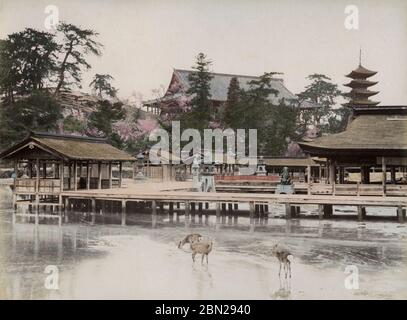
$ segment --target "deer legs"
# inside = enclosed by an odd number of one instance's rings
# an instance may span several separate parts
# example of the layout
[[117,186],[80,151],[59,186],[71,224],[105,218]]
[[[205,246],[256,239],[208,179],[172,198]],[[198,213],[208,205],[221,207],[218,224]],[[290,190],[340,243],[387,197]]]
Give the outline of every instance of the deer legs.
[[[208,265],[208,256],[210,255],[206,254],[202,254],[201,257],[201,262],[203,265],[204,261],[205,256],[206,258],[206,262]],[[192,253],[192,258],[193,262],[195,262],[195,258],[197,253]]]
[[286,279],[288,274],[290,279],[291,277],[291,268],[290,264],[291,264],[289,260],[288,259],[285,261],[279,261],[279,272],[278,274],[280,278],[281,274],[281,268],[283,264],[283,269],[285,277]]

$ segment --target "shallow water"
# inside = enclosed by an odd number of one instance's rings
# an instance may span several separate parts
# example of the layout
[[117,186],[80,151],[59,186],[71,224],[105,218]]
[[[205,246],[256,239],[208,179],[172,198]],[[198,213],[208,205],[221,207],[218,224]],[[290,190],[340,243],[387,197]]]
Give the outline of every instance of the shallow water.
[[[248,218],[240,216],[237,220],[225,218],[224,223],[217,224],[215,217],[210,216],[186,225],[183,216],[170,222],[167,215],[159,215],[154,222],[149,214],[128,214],[129,226],[119,227],[120,217],[112,215],[109,225],[90,226],[84,223],[70,223],[62,226],[42,224],[37,225],[19,222],[12,224],[10,191],[3,187],[0,194],[0,299],[327,299],[331,298],[348,299],[407,299],[407,228],[393,221],[368,221],[362,224],[353,220],[340,219],[319,221],[315,219],[286,220],[277,217],[283,214],[283,208],[273,207],[274,216],[251,227]],[[209,257],[209,264],[201,265],[200,256],[194,264],[187,245],[181,250],[177,248],[178,241],[190,232],[197,232],[214,240],[214,247]],[[278,260],[271,256],[271,245],[277,242],[284,243],[292,253],[292,278],[287,280],[278,276]],[[344,272],[347,266],[357,266],[359,289],[345,289],[345,283],[349,276]],[[55,279],[59,289],[47,287],[48,274],[44,273],[48,265],[55,266],[59,272]],[[352,214],[354,209],[342,207],[335,213]],[[382,209],[376,209],[379,214],[393,214]],[[309,215],[315,214],[314,209],[309,207]]]

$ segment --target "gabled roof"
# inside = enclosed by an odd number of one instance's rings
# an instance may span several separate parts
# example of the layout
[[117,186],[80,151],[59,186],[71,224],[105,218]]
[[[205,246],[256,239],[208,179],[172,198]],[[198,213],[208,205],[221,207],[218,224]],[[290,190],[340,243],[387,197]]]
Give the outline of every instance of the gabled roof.
[[[230,81],[233,77],[237,78],[239,82],[240,88],[245,90],[249,89],[249,82],[253,80],[259,80],[259,77],[255,76],[240,75],[217,73],[210,73],[213,77],[211,80],[211,89],[210,91],[212,100],[222,101],[222,102],[227,100],[227,94],[230,83]],[[278,96],[272,95],[270,97],[270,101],[273,103],[278,103],[283,98],[286,100],[296,100],[299,98],[285,87],[282,79],[272,79],[271,84],[272,88],[278,91]],[[195,71],[190,70],[174,69],[174,74],[177,75],[185,91],[189,88],[189,75]]]
[[135,161],[136,159],[125,152],[116,148],[111,145],[104,139],[76,136],[51,134],[45,133],[31,132],[27,138],[0,154],[0,159],[12,159],[21,150],[28,148],[32,149],[37,148],[49,153],[58,158],[66,160],[86,160],[109,161]]

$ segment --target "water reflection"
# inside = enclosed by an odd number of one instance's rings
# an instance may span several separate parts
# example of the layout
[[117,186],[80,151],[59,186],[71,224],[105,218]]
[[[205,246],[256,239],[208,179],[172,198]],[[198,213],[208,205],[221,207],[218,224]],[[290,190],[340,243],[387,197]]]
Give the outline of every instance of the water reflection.
[[291,298],[291,279],[289,278],[279,277],[279,289],[272,293],[271,296],[274,299],[282,299],[287,300]]
[[[407,235],[406,228],[399,228],[393,223],[367,223],[363,225],[350,221],[338,221],[311,219],[299,219],[285,220],[273,215],[261,215],[250,218],[249,214],[236,215],[227,213],[217,217],[214,213],[193,216],[174,211],[173,216],[167,211],[158,214],[130,212],[127,216],[127,227],[120,226],[121,216],[114,214],[97,218],[95,227],[72,216],[71,223],[63,226],[31,223],[13,222],[10,209],[0,209],[0,298],[16,299],[107,298],[173,298],[177,299],[224,298],[252,298],[293,299],[301,297],[326,297],[327,291],[337,298],[352,298],[354,293],[338,290],[338,283],[343,283],[343,267],[350,264],[358,265],[362,275],[362,284],[370,294],[376,292],[393,297],[399,297],[406,293],[406,248],[404,239]],[[186,254],[176,248],[176,242],[192,230],[214,239],[214,249],[209,258],[209,265],[192,264],[190,253]],[[294,256],[292,279],[278,278],[278,262],[270,253],[270,246],[276,242],[283,242],[289,246]],[[60,290],[47,290],[44,285],[45,276],[44,271],[49,264],[59,267],[61,280]],[[318,288],[312,286],[318,282]]]

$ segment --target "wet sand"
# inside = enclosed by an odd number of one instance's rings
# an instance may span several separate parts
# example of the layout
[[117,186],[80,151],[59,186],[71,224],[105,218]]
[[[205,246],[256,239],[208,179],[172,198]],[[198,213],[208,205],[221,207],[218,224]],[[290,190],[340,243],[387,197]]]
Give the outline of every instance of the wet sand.
[[[114,224],[91,226],[80,224],[68,224],[60,228],[55,225],[40,225],[36,228],[33,224],[21,223],[11,224],[10,194],[2,188],[0,196],[0,299],[242,299],[407,299],[407,228],[395,222],[375,221],[359,224],[353,220],[328,220],[304,219],[288,221],[280,218],[269,218],[268,223],[251,228],[247,218],[239,217],[237,224],[230,223],[216,224],[214,217],[210,216],[208,221],[193,223],[187,228],[182,217],[171,225],[166,215],[159,216],[156,227],[152,228],[151,215],[139,214],[130,215],[131,225],[124,228]],[[194,264],[187,244],[183,249],[177,249],[177,243],[182,237],[191,232],[197,232],[214,240],[214,247],[209,257],[209,264],[201,265],[200,256]],[[292,252],[292,279],[286,279],[278,276],[278,260],[271,255],[271,246],[277,242],[284,243]],[[47,265],[56,265],[59,271],[59,290],[45,289],[44,283],[47,276],[44,272]],[[359,289],[345,289],[345,268],[350,265],[357,266],[359,274]]]

